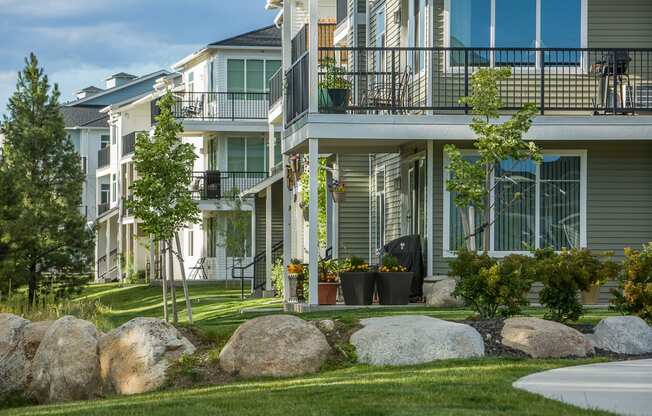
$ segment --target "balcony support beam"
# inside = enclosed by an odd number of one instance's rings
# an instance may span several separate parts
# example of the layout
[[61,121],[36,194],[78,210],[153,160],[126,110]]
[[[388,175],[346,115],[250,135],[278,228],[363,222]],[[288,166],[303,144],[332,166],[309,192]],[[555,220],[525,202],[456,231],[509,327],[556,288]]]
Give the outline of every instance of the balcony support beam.
[[318,272],[319,250],[319,240],[318,231],[319,227],[318,202],[318,183],[319,161],[319,141],[315,138],[310,138],[309,141],[309,251],[308,255],[309,259],[309,303],[312,305],[318,305]]
[[309,100],[308,113],[318,113],[318,107],[318,33],[319,11],[318,4],[319,0],[309,0],[309,12],[308,43],[309,57],[308,55],[309,65],[309,77],[308,92]]
[[290,263],[292,258],[292,209],[292,190],[288,187],[289,180],[285,166],[287,166],[289,157],[283,153],[283,165],[284,169],[283,182],[283,253],[284,275],[284,302],[288,302],[290,299],[290,295],[288,290],[289,284],[287,273],[287,267]]
[[266,190],[265,226],[265,253],[266,275],[265,289],[268,291],[272,291],[272,270],[273,266],[272,251],[272,184]]

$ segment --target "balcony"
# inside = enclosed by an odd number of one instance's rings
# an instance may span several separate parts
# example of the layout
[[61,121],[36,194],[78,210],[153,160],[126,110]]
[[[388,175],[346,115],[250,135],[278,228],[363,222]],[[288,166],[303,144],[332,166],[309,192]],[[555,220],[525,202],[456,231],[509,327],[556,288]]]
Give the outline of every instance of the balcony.
[[204,120],[266,120],[268,115],[269,103],[269,93],[231,92],[179,92],[174,94],[175,102],[172,112],[175,117],[179,119]]
[[203,172],[194,172],[191,188],[193,199],[198,200],[211,200],[226,199],[238,197],[240,193],[252,187],[268,177],[268,172],[244,172],[222,171],[207,171]]
[[110,146],[106,146],[98,151],[98,164],[97,168],[100,169],[106,167],[110,165]]
[[[499,85],[504,112],[516,110],[526,103],[535,103],[542,114],[571,113],[609,114],[652,112],[652,49],[573,49],[525,48],[319,48],[319,61],[323,62],[326,57],[346,56],[348,64],[342,65],[340,76],[350,88],[344,90],[342,100],[325,90],[310,93],[318,93],[319,113],[370,114],[466,114],[471,110],[458,100],[462,97],[472,94],[471,76],[478,68],[505,67],[512,69],[512,76]],[[307,53],[293,65],[286,74],[288,89],[287,106],[288,124],[299,118],[308,110],[308,58]],[[321,67],[318,77],[319,82],[325,81],[328,75]]]
[[283,73],[282,68],[278,68],[280,69],[270,78],[269,85],[269,99],[270,107],[272,107],[283,98]]
[[130,154],[134,153],[135,149],[136,139],[137,132],[132,132],[122,137],[122,150],[121,154],[123,157]]
[[99,203],[97,207],[97,215],[99,216],[109,211],[110,209],[110,203]]

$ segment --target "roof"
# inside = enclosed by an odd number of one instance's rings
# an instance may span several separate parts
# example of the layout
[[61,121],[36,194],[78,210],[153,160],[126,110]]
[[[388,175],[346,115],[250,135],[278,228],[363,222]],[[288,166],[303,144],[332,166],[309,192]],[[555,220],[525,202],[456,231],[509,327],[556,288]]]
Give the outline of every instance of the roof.
[[89,86],[87,87],[82,89],[78,91],[78,93],[83,92],[99,92],[103,91],[102,89],[95,86]]
[[242,34],[229,38],[209,44],[209,46],[249,46],[272,47],[281,47],[282,43],[281,38],[281,30],[274,25],[271,25],[266,27]]
[[115,74],[114,74],[107,77],[106,80],[109,80],[115,78],[126,78],[133,79],[137,78],[137,76],[124,72],[120,72]]
[[108,115],[100,113],[100,107],[87,107],[79,106],[75,107],[65,106],[61,106],[60,109],[64,119],[65,125],[67,128],[78,127],[103,127],[108,128]]
[[119,90],[124,89],[141,82],[154,77],[159,77],[163,75],[168,75],[169,71],[163,69],[134,79],[121,85],[116,86],[102,91],[89,97],[69,102],[64,105],[69,106],[73,106],[80,105],[87,101],[94,100],[107,94],[109,94]]

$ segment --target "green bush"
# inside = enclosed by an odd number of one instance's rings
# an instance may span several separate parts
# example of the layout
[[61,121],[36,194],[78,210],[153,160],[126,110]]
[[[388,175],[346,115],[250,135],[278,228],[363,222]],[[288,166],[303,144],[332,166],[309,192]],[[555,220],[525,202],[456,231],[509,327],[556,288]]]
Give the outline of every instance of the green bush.
[[283,258],[278,258],[275,262],[272,268],[272,284],[275,291],[275,295],[278,297],[282,297],[284,292],[284,279],[285,269],[283,265]]
[[505,316],[512,316],[518,314],[522,308],[528,304],[526,296],[531,286],[531,267],[532,259],[526,256],[518,255],[511,255],[499,261],[490,257],[486,253],[480,254],[465,249],[458,252],[457,258],[449,262],[450,268],[450,275],[457,278],[458,282],[454,294],[465,300],[478,314],[481,319],[489,319],[494,318],[498,315]]
[[652,325],[652,243],[643,246],[642,250],[636,250],[629,248],[625,249],[625,259],[623,263],[622,271],[619,277],[619,290],[613,290],[613,295],[611,308],[616,310],[623,314],[637,315]]
[[537,278],[544,286],[539,295],[540,303],[547,309],[544,318],[560,322],[575,321],[581,317],[583,310],[579,296],[579,292],[589,290],[592,285],[600,285],[610,279],[614,279],[618,275],[619,265],[610,259],[611,253],[593,255],[589,249],[565,249],[558,253],[551,248],[535,250],[535,271]]

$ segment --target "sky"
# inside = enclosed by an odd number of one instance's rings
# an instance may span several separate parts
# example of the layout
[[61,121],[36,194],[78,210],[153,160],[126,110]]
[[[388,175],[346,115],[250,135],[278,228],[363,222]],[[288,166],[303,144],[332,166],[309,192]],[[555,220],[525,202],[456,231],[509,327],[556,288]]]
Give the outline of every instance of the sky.
[[137,75],[143,75],[161,69],[170,69],[170,65],[209,43],[272,24],[275,12],[264,10],[265,0],[0,0],[0,114],[5,113],[8,99],[15,89],[17,72],[24,67],[24,58],[34,51],[52,84],[58,82],[64,102],[73,99],[75,92],[91,84],[104,89],[106,76],[122,71]]

